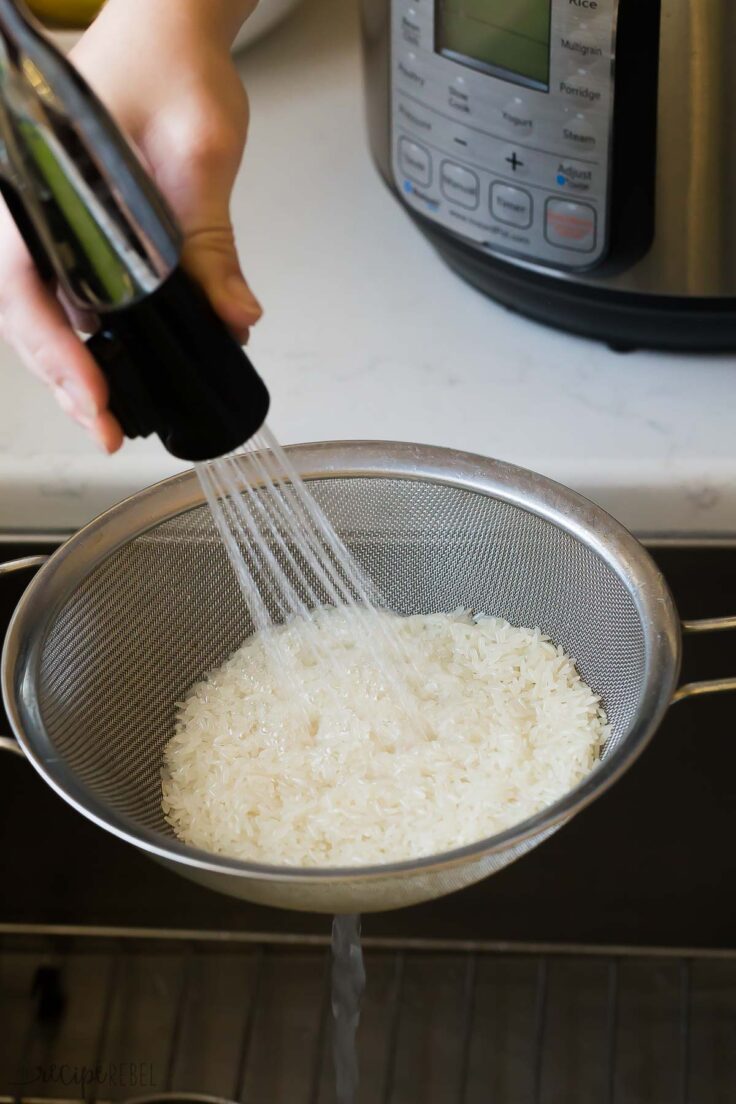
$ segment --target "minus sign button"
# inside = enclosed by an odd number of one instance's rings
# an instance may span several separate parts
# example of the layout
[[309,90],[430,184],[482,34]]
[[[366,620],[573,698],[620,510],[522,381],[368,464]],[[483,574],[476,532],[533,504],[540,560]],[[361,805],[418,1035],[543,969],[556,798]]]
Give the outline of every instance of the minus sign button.
[[456,137],[453,140],[455,143],[465,147],[467,147],[468,143],[466,140]]

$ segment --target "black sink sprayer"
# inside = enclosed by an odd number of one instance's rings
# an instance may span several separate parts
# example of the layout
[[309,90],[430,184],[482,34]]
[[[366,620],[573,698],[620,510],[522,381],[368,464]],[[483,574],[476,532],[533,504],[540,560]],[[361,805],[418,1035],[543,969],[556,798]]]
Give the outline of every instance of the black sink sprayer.
[[223,455],[248,441],[264,422],[269,404],[268,391],[245,354],[198,287],[181,268],[182,235],[174,217],[125,136],[76,69],[44,36],[24,6],[15,0],[0,0],[0,190],[44,280],[56,287],[75,308],[99,318],[99,328],[86,344],[107,378],[111,409],[129,438],[158,434],[169,453],[192,462]]

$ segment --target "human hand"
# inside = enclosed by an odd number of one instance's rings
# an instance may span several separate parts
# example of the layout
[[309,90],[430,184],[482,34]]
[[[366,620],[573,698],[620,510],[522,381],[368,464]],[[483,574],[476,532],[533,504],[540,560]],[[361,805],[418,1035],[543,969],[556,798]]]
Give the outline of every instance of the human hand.
[[[230,194],[241,161],[247,133],[249,102],[229,53],[232,37],[257,0],[111,0],[72,53],[72,60],[137,147],[150,172],[178,218],[185,237],[182,265],[201,285],[216,310],[238,339],[244,342],[262,311],[241,273],[229,215]],[[63,306],[41,280],[4,205],[0,209],[0,332],[14,347],[27,367],[49,385],[62,408],[82,425],[105,452],[115,452],[123,442],[122,429],[107,408],[108,392],[104,376],[73,327]]]

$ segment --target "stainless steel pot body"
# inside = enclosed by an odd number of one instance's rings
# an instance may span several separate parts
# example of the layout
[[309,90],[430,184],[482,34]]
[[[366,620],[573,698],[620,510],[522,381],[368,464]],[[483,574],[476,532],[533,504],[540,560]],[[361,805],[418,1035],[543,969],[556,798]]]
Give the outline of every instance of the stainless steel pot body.
[[[600,197],[613,208],[609,255],[587,267],[573,251],[567,254],[569,262],[538,264],[509,243],[493,256],[508,266],[593,288],[658,297],[736,299],[736,133],[732,124],[736,111],[736,68],[733,64],[733,45],[736,40],[736,6],[729,0],[660,0],[626,0],[598,0],[588,22],[609,18],[615,31],[625,23],[626,37],[614,51],[611,75],[612,158],[607,170],[611,175],[611,193]],[[494,107],[464,103],[460,95],[448,96],[438,74],[418,70],[406,93],[415,101],[414,113],[404,112],[408,137],[436,154],[432,178],[424,190],[430,200],[443,203],[444,166],[453,149],[459,161],[472,157],[473,132],[485,132],[523,153],[525,136],[502,124]],[[390,92],[398,74],[419,51],[401,37],[408,0],[362,0],[369,132],[375,159],[393,190],[400,194],[393,158],[395,111]],[[524,103],[529,89],[508,82],[506,96],[530,127],[536,123],[534,102]],[[584,6],[571,7],[567,0],[551,0],[552,20],[577,12],[585,20]],[[474,221],[488,217],[488,199],[483,190],[471,213]],[[529,195],[538,208],[540,202],[526,175],[518,181],[518,191]],[[550,151],[573,160],[576,152],[561,142]],[[471,82],[473,71],[459,67],[454,80]],[[440,4],[420,4],[423,13],[442,10]],[[509,11],[518,5],[521,19],[526,18],[521,2],[509,0]],[[424,103],[435,106],[438,118],[430,120]],[[489,252],[480,246],[475,251],[480,265]],[[629,78],[632,83],[620,101],[616,95]],[[513,181],[502,159],[498,172]],[[589,63],[580,54],[580,73]],[[471,139],[460,135],[466,122]],[[569,196],[587,203],[586,194]],[[442,128],[442,117],[448,116],[447,131]],[[591,33],[582,25],[581,40]],[[426,131],[433,124],[439,138]],[[462,202],[470,206],[467,190]],[[607,138],[603,125],[598,137]]]

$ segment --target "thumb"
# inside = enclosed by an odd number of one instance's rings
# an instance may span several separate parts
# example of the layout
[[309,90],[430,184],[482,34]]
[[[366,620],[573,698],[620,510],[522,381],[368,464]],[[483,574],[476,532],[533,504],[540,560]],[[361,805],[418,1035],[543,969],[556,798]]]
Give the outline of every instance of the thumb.
[[193,224],[183,226],[185,240],[182,261],[183,267],[203,289],[215,310],[237,339],[245,343],[251,326],[261,317],[262,309],[243,276],[236,249],[233,231],[228,215],[211,211],[208,219],[197,218]]

